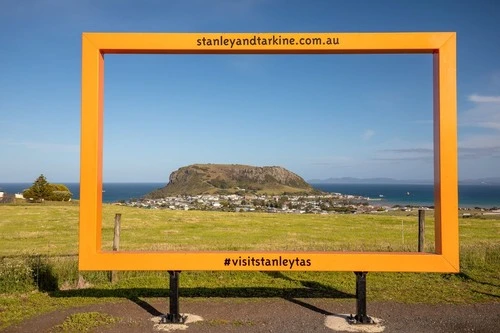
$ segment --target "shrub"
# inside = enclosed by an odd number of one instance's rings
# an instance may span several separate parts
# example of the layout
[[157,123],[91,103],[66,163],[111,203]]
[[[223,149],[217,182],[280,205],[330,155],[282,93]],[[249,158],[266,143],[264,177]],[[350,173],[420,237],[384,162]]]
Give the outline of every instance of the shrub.
[[43,258],[39,256],[30,258],[30,263],[32,274],[32,279],[40,291],[54,291],[58,290],[58,279],[54,272],[54,265],[48,261],[48,258]]
[[52,191],[51,195],[50,195],[48,200],[53,201],[69,201],[72,197],[72,193],[68,191]]
[[23,196],[28,200],[32,199],[36,202],[45,200],[54,201],[68,201],[72,198],[72,194],[66,185],[62,184],[52,184],[48,183],[43,175],[40,175],[30,188],[23,191]]
[[33,270],[30,264],[28,263],[27,258],[0,258],[0,293],[21,292],[29,291],[34,289],[33,276],[32,278]]

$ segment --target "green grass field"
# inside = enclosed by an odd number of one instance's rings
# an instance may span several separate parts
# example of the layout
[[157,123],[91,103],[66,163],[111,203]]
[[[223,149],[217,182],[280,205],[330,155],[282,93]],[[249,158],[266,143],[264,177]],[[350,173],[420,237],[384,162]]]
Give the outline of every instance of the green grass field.
[[[270,250],[417,251],[417,212],[408,213],[363,215],[295,215],[256,213],[234,213],[187,211],[149,210],[111,205],[103,205],[103,249],[109,250],[112,246],[114,215],[122,213],[120,250]],[[85,272],[80,275],[77,269],[78,233],[78,206],[74,204],[44,204],[0,205],[0,258],[0,293],[0,329],[38,313],[65,307],[98,302],[116,301],[124,298],[145,297],[159,297],[167,295],[168,281],[166,272],[120,272],[120,281],[112,285],[108,280],[108,272]],[[456,303],[499,302],[500,296],[500,218],[460,218],[461,274],[411,273],[368,273],[368,300],[433,303]],[[182,272],[181,277],[181,297],[203,298],[208,297],[320,297],[346,299],[353,299],[355,279],[353,272]],[[432,212],[428,211],[426,218],[426,251],[432,252],[434,234]],[[85,284],[88,288],[77,288],[79,282]]]
[[[296,215],[189,211],[148,210],[116,206],[105,206],[103,217],[103,249],[111,249],[115,213],[122,213],[120,249],[125,250],[313,250],[416,250],[417,229],[416,218],[412,216],[334,215]],[[2,219],[0,223],[0,255],[39,253],[51,255],[77,253],[78,249],[78,207],[11,206],[2,208]],[[427,238],[432,241],[433,233],[433,222],[428,218]]]

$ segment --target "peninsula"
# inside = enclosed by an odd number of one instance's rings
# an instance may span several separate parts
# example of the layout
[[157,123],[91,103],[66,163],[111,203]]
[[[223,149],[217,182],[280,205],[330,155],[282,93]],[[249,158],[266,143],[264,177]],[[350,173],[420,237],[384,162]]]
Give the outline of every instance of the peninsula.
[[182,167],[171,173],[168,184],[164,187],[149,193],[145,198],[161,198],[174,195],[226,194],[264,194],[271,195],[294,194],[300,193],[305,194],[310,194],[319,192],[312,187],[302,178],[296,174],[280,166],[265,166],[261,167],[236,164],[195,164]]

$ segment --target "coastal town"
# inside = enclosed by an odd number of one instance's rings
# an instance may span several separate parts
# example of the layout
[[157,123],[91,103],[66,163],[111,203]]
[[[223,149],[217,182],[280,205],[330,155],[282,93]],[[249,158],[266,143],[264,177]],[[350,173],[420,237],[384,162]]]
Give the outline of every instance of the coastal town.
[[[196,195],[182,195],[167,197],[159,199],[134,199],[126,201],[123,200],[115,204],[148,209],[189,210],[223,211],[238,212],[258,212],[300,214],[352,214],[385,212],[395,210],[411,211],[415,207],[394,205],[383,205],[380,198],[373,198],[337,193],[329,193],[320,195],[258,195],[254,194],[248,195],[235,194],[225,195],[212,194]],[[418,207],[428,209],[428,207]]]

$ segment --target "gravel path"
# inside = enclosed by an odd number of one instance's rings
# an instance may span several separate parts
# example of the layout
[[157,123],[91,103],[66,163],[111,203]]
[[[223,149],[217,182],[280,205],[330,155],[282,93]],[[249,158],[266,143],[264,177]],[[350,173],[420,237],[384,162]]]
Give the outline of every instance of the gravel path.
[[[337,318],[342,314],[348,314],[355,311],[355,300],[315,299],[283,299],[279,298],[251,299],[218,298],[210,299],[200,299],[180,298],[180,312],[199,316],[204,320],[189,323],[185,326],[175,326],[179,332],[205,333],[214,332],[285,332],[289,333],[320,332],[338,332],[324,324],[330,320]],[[404,304],[388,302],[368,302],[368,315],[382,320],[383,332],[427,332],[478,332],[491,333],[500,332],[500,303],[493,303],[469,305],[446,305]],[[167,331],[173,327],[156,325],[154,319],[168,311],[168,299],[153,299],[141,298],[134,301],[130,300],[114,303],[93,305],[63,310],[42,315],[26,321],[18,325],[6,328],[2,333],[27,332],[41,333],[54,331],[55,326],[62,323],[70,314],[97,311],[121,318],[118,323],[98,328],[92,332],[123,333],[156,332]],[[356,329],[351,325],[347,325],[348,329]]]

